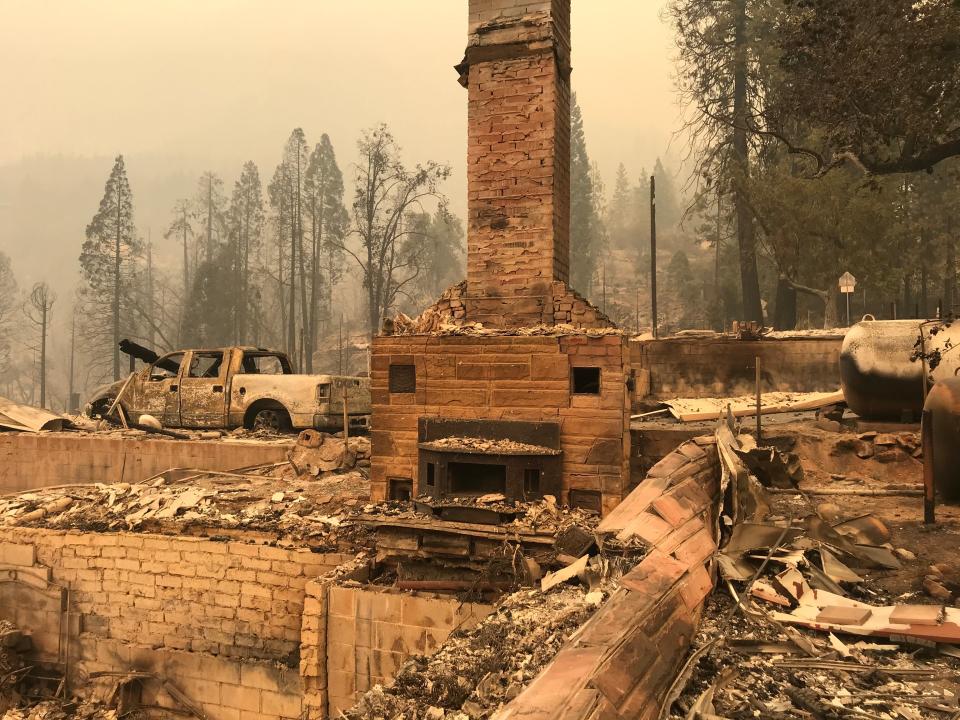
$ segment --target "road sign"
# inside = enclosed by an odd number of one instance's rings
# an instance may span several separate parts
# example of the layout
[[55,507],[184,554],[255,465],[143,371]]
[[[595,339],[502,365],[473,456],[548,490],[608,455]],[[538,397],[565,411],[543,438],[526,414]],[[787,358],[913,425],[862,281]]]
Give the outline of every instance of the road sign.
[[840,292],[846,294],[853,293],[856,285],[856,279],[850,272],[845,272],[839,279]]

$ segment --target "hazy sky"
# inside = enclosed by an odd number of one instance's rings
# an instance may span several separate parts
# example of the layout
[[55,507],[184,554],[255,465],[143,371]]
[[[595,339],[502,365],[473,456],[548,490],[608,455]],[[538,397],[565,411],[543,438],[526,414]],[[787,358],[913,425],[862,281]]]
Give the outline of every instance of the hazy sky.
[[[79,244],[83,226],[95,210],[113,155],[126,154],[141,226],[150,225],[156,237],[166,222],[159,198],[143,198],[153,187],[138,168],[137,157],[184,172],[183,195],[193,194],[195,176],[208,167],[223,174],[229,191],[244,160],[256,160],[267,183],[291,128],[302,126],[312,144],[323,131],[330,135],[342,166],[348,174],[359,130],[384,120],[391,126],[409,162],[430,159],[451,163],[454,174],[446,189],[456,211],[465,206],[466,91],[459,86],[453,66],[461,60],[466,41],[468,0],[0,0],[0,170],[14,171],[22,157],[60,155],[102,159],[96,187],[76,189],[90,207],[76,229]],[[623,160],[634,178],[666,152],[679,115],[672,87],[672,35],[660,16],[664,0],[573,0],[573,78],[585,119],[589,152],[611,185],[617,163]],[[0,197],[0,250],[13,239],[3,229],[5,198]],[[43,177],[30,178],[42,188]]]
[[[447,159],[460,171],[465,155],[466,94],[451,67],[461,59],[466,40],[467,0],[181,0],[0,0],[0,95],[5,109],[0,114],[0,163],[37,153],[100,155],[159,153],[218,163],[252,158],[273,163],[287,132],[299,124],[312,136],[328,131],[342,155],[350,155],[357,129],[384,120],[392,126],[410,158]],[[661,0],[573,0],[574,83],[584,110],[590,150],[609,175],[621,157],[631,165],[647,163],[666,148],[677,114],[671,83],[671,35],[660,18]]]

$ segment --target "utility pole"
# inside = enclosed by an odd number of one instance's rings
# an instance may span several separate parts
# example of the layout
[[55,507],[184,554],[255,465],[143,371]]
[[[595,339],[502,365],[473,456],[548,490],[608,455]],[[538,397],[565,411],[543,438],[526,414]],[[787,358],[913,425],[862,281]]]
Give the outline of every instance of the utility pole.
[[651,275],[650,279],[651,289],[651,300],[652,334],[654,338],[658,338],[657,317],[657,261],[656,254],[657,250],[656,231],[656,198],[655,175],[651,175],[650,180],[650,226],[651,232],[650,243],[651,265]]
[[75,408],[74,397],[75,388],[74,387],[75,349],[76,327],[76,306],[74,306],[72,314],[71,331],[71,338],[69,368],[69,391],[67,403],[69,407],[65,408],[68,412],[73,412]]
[[339,324],[339,375],[342,376],[344,375],[343,341],[343,316],[341,313]]
[[606,268],[604,263],[602,267],[602,312],[606,315]]

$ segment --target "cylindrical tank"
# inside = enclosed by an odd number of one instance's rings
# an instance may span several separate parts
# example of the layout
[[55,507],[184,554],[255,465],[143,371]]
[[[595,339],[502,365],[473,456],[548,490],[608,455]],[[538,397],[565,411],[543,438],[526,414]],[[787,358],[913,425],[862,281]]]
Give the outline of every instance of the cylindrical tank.
[[925,415],[925,422],[931,422],[931,431],[926,436],[932,438],[932,448],[925,445],[923,449],[925,456],[930,452],[932,459],[934,484],[938,493],[947,502],[960,502],[960,378],[952,377],[937,382],[929,392],[924,407],[930,413]]
[[[852,326],[845,336],[840,355],[840,369],[841,387],[847,404],[853,412],[865,419],[898,421],[907,420],[912,421],[919,420],[923,405],[923,364],[920,360],[912,361],[920,334],[922,320],[901,320],[887,321],[865,320]],[[940,327],[935,335],[930,334],[931,325],[924,328],[927,351],[960,345],[960,326]],[[943,353],[940,365],[929,374],[928,383],[953,376],[960,363],[960,351]]]

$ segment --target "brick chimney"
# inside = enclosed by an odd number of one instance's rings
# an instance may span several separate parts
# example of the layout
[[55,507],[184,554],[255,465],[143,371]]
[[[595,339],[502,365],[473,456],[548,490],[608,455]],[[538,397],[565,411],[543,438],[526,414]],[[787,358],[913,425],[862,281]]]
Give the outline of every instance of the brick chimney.
[[468,204],[467,320],[491,327],[525,327],[541,322],[554,323],[554,298],[565,293],[569,274],[570,242],[570,0],[470,0],[469,42],[464,63],[457,68],[469,93]]

